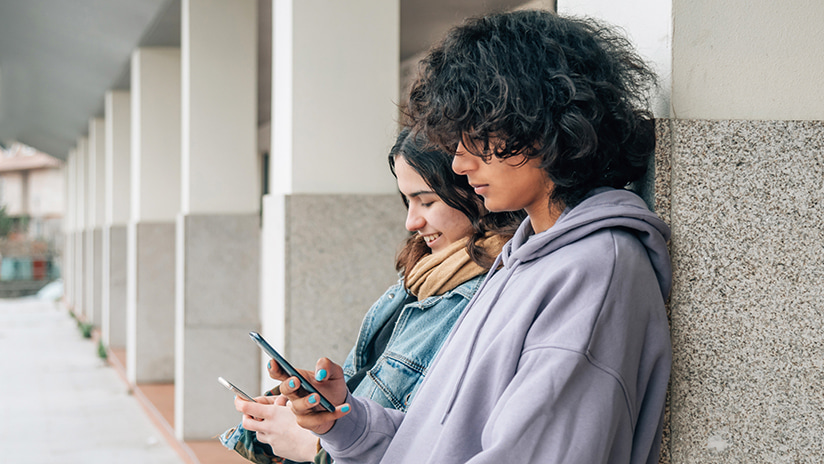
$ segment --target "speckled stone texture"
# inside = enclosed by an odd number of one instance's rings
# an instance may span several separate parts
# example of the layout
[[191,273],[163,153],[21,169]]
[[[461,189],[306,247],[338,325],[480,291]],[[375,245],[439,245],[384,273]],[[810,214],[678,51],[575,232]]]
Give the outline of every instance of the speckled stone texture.
[[219,375],[247,389],[258,381],[259,349],[249,340],[248,331],[260,329],[260,219],[257,213],[240,214],[192,214],[179,216],[176,227],[176,259],[175,388],[175,434],[186,440],[209,440],[219,431],[237,420],[237,413],[222,386],[215,381]]
[[[642,195],[647,203],[667,224],[671,224],[671,185],[672,171],[671,167],[672,149],[672,119],[658,119],[656,123],[656,146],[655,155],[652,161],[652,167],[648,172],[643,185]],[[670,445],[670,418],[671,414],[670,407],[671,395],[668,391],[659,464],[671,464]],[[670,314],[669,301],[666,302],[666,310],[669,318]]]
[[820,121],[726,121],[672,120],[671,222],[673,233],[671,245],[674,268],[674,289],[670,300],[674,358],[671,387],[668,448],[664,455],[674,463],[812,463],[824,460],[824,208],[824,124]]
[[298,194],[287,197],[287,260],[286,351],[294,365],[312,369],[319,357],[326,356],[341,364],[355,342],[362,319],[369,308],[398,278],[394,265],[395,254],[408,233],[404,227],[406,211],[398,194],[368,195],[347,194],[325,195]]

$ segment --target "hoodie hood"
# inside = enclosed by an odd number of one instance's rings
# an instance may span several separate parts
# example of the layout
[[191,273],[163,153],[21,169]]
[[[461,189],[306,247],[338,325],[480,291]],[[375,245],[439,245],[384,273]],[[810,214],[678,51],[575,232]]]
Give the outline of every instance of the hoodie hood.
[[672,286],[671,265],[667,245],[670,235],[670,228],[655,213],[651,212],[641,198],[628,190],[607,188],[600,188],[595,190],[583,201],[575,207],[566,209],[551,228],[539,234],[534,234],[529,217],[525,219],[511,240],[503,248],[499,258],[506,269],[511,269],[519,263],[525,263],[542,257],[571,243],[577,242],[586,236],[605,228],[622,228],[633,232],[644,245],[654,268],[664,300],[668,297]]

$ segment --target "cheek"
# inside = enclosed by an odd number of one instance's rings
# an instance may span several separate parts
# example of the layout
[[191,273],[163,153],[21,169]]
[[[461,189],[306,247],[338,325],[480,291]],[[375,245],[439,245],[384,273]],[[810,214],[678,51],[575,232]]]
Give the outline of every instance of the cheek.
[[449,225],[449,231],[448,235],[452,241],[456,241],[471,234],[472,230],[471,222],[466,216],[456,210],[454,215],[453,213],[449,219],[448,227]]

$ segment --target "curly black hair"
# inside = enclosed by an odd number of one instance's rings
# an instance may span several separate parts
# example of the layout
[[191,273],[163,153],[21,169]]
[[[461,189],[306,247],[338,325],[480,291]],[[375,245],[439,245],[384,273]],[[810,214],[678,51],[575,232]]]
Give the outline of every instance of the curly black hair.
[[655,85],[655,74],[633,49],[628,40],[610,27],[589,19],[561,17],[548,11],[532,10],[498,14],[472,19],[453,29],[424,59],[404,110],[410,124],[447,150],[454,150],[461,141],[473,153],[487,160],[493,155],[502,158],[523,154],[529,159],[540,158],[542,167],[554,185],[550,200],[571,207],[581,202],[592,189],[603,186],[622,188],[644,176],[655,145],[654,122],[648,107],[648,93]]

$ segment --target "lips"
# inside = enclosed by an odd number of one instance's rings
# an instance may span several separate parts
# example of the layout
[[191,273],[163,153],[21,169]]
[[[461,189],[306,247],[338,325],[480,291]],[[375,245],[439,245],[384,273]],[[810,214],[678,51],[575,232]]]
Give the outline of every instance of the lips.
[[476,194],[481,195],[488,190],[488,184],[470,184],[470,185],[474,190]]

